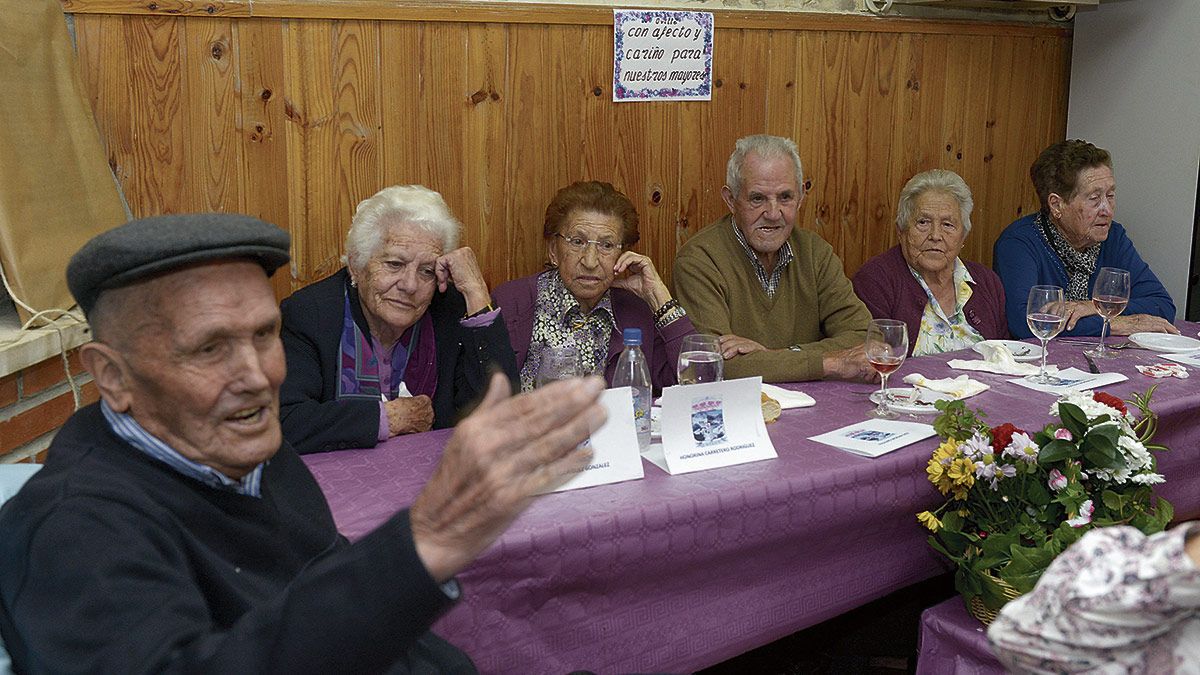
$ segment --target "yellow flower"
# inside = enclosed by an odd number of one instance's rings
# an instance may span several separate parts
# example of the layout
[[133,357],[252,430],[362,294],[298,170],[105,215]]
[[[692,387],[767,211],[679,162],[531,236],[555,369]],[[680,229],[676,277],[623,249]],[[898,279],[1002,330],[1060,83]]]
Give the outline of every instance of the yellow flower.
[[917,514],[918,521],[926,527],[932,532],[937,533],[942,526],[941,521],[933,514],[929,510],[921,513]]
[[950,438],[940,444],[933,454],[932,459],[940,461],[938,463],[946,464],[958,454],[958,447],[959,443],[956,439]]
[[964,458],[959,458],[952,461],[947,470],[947,476],[953,481],[955,485],[969,488],[973,485],[975,478],[975,465],[971,460]]

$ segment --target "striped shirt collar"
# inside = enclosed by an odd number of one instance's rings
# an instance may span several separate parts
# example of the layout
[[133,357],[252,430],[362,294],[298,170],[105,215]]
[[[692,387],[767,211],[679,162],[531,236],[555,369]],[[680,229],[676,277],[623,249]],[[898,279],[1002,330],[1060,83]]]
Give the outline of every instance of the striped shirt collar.
[[790,242],[786,239],[779,251],[779,258],[772,272],[768,274],[759,260],[755,251],[749,246],[736,222],[731,217],[731,225],[738,242],[752,263],[759,282],[768,296],[773,298],[777,290],[783,271],[793,258],[793,254],[790,246]]
[[261,496],[261,477],[264,463],[257,466],[239,481],[232,479],[211,467],[191,461],[145,430],[132,416],[114,411],[102,398],[100,403],[102,412],[110,427],[117,436],[148,456],[165,464],[180,474],[200,482],[212,488],[257,498]]

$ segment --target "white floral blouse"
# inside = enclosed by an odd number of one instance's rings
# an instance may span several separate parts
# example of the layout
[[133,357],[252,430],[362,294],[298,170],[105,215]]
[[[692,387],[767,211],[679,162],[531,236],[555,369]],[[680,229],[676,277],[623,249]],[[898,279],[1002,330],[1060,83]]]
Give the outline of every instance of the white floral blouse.
[[985,338],[967,321],[964,312],[964,307],[971,298],[973,290],[970,284],[975,282],[966,267],[960,259],[956,258],[953,279],[956,292],[956,303],[952,312],[946,312],[939,304],[927,284],[918,272],[910,267],[910,271],[925,292],[928,300],[922,315],[919,333],[913,348],[913,356],[917,356],[955,351],[971,347]]
[[1200,537],[1200,522],[1191,522],[1149,537],[1130,527],[1104,527],[1089,532],[1052,563],[1032,592],[1007,604],[987,634],[998,658],[1013,672],[1088,673],[1200,673],[1200,570],[1183,549],[1189,532]]

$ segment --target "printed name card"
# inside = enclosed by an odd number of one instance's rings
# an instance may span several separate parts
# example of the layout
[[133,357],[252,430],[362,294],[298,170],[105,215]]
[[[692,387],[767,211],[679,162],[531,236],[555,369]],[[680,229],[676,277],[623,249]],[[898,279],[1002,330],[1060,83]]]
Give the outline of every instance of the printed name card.
[[867,457],[877,457],[900,448],[930,437],[935,434],[934,428],[928,424],[880,419],[868,419],[868,420],[812,437],[808,439]]
[[555,490],[556,492],[644,478],[644,473],[633,418],[633,404],[631,387],[605,390],[599,401],[606,409],[608,416],[607,422],[584,443],[591,446],[593,455],[588,465],[567,482]]
[[671,387],[664,390],[662,401],[662,446],[667,472],[673,475],[775,458],[777,454],[767,433],[761,411],[761,377],[754,377],[717,382]]

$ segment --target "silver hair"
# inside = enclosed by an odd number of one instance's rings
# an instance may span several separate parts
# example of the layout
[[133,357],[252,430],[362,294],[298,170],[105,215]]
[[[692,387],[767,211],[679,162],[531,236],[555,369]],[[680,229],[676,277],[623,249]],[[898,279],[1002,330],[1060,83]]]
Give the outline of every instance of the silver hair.
[[396,223],[410,223],[441,239],[444,253],[457,248],[461,235],[462,225],[451,213],[447,204],[439,193],[421,185],[398,185],[385,188],[358,204],[345,242],[346,254],[341,260],[355,270],[362,270],[381,244],[387,227]]
[[896,222],[900,231],[906,230],[918,197],[928,191],[940,191],[951,195],[959,204],[961,221],[965,233],[969,233],[972,227],[970,217],[973,210],[973,198],[970,189],[959,175],[952,171],[941,169],[932,169],[913,176],[901,190],[897,207]]
[[764,158],[786,157],[791,160],[794,166],[797,187],[803,185],[803,174],[802,165],[796,144],[791,139],[769,135],[751,135],[736,140],[735,148],[727,163],[726,184],[735,196],[740,194],[742,178],[742,168],[746,155],[752,152]]

